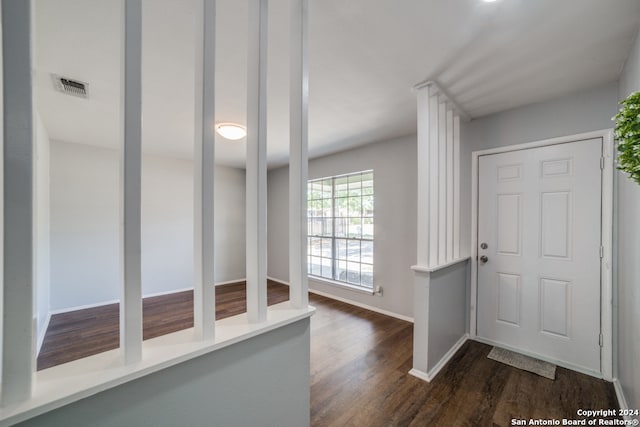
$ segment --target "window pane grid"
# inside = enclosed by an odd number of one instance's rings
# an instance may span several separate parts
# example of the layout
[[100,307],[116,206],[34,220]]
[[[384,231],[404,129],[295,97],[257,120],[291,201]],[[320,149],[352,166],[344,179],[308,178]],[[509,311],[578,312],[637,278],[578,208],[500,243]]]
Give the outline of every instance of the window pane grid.
[[366,171],[351,174],[309,181],[308,195],[308,274],[330,279],[369,289],[373,288],[374,187],[373,178],[373,171]]

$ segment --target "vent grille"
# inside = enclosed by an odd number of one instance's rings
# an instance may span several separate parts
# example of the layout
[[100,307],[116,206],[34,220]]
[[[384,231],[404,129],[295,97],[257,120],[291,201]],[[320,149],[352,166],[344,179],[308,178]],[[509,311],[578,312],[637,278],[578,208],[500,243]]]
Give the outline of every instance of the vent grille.
[[86,99],[88,98],[88,84],[84,82],[56,75],[52,75],[53,80],[55,88],[60,92],[70,95]]

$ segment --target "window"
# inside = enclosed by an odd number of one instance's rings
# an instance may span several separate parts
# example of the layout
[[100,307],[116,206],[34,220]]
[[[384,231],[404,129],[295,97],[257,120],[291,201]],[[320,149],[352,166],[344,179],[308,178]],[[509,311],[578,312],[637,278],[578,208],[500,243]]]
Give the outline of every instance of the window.
[[308,275],[334,280],[367,289],[373,289],[374,209],[374,177],[373,170],[313,180],[308,182]]

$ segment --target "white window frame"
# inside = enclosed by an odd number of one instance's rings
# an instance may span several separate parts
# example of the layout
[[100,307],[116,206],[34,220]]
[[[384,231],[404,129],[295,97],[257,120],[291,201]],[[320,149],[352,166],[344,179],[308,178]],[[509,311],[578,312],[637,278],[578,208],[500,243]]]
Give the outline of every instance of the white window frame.
[[[308,190],[308,202],[322,200],[331,200],[331,216],[314,216],[308,207],[308,258],[308,277],[312,279],[370,294],[374,293],[375,285],[375,260],[374,256],[375,244],[375,206],[371,207],[370,215],[365,213],[361,206],[359,217],[336,215],[336,199],[348,199],[348,197],[336,197],[336,180],[360,176],[360,184],[364,176],[371,175],[372,188],[370,196],[375,200],[375,176],[373,170],[365,170],[350,173],[313,179],[308,181],[308,185],[329,180],[331,181],[331,194],[329,198],[312,199],[312,191]],[[311,273],[311,260],[319,256],[311,254],[311,239],[331,239],[331,257],[320,256],[321,259],[331,259],[331,277],[322,276],[322,270],[320,275]],[[339,240],[344,240],[347,249],[350,242],[360,242],[360,255],[362,254],[362,242],[371,242],[372,250],[371,263],[363,262],[361,256],[358,261],[348,261],[347,256],[343,259],[339,258],[337,245]],[[352,218],[360,218],[360,237],[350,237],[349,233],[345,231],[344,236],[336,236],[336,219],[348,219]],[[359,267],[360,284],[349,281],[347,276],[344,280],[336,277],[339,262],[345,262],[345,272],[349,263],[357,263]],[[313,228],[310,221],[314,218],[330,219],[331,229],[330,236],[326,232],[312,233]],[[371,266],[371,286],[362,283],[362,265]],[[370,219],[372,228],[371,238],[364,238],[362,232],[364,221]]]

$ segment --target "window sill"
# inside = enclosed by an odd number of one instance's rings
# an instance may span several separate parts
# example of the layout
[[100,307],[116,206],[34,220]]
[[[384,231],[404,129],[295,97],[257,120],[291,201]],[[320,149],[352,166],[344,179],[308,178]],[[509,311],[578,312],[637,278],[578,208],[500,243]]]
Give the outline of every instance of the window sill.
[[309,317],[315,312],[315,308],[293,309],[288,301],[268,307],[267,321],[260,323],[248,323],[246,313],[217,321],[215,331],[216,336],[213,340],[201,341],[196,339],[192,328],[144,341],[143,346],[143,361],[132,365],[123,365],[120,349],[109,351],[34,373],[35,381],[32,397],[26,401],[0,409],[0,427],[9,426],[128,382],[220,349],[233,345]]
[[322,284],[326,284],[344,289],[351,291],[368,295],[373,295],[375,294],[374,290],[345,283],[316,276],[309,275],[308,279]]

